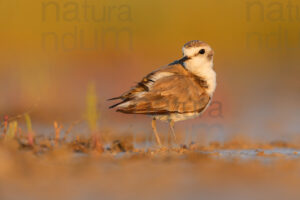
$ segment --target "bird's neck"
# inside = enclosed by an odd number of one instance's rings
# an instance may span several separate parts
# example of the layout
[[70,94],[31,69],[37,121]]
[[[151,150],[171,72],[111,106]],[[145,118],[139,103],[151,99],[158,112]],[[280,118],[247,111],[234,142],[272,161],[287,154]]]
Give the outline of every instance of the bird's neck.
[[213,62],[211,61],[203,61],[199,59],[195,58],[188,60],[185,62],[184,63],[185,68],[195,75],[199,77],[207,82],[207,86],[206,91],[210,96],[212,96],[215,90],[216,86],[216,74],[214,70],[213,69]]

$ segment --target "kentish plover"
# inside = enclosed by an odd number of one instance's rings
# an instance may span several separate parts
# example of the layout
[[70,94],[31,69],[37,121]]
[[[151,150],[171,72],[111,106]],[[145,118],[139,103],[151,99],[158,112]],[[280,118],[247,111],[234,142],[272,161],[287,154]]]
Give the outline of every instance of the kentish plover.
[[108,100],[120,100],[122,101],[109,107],[112,108],[116,107],[118,112],[129,114],[145,114],[152,117],[152,127],[158,144],[162,145],[156,129],[156,119],[168,122],[174,137],[176,141],[174,130],[174,122],[194,118],[204,112],[209,105],[216,87],[216,74],[213,68],[213,60],[214,52],[210,46],[204,42],[198,40],[194,40],[185,44],[182,49],[184,57],[152,72],[146,76],[135,86],[120,96]]

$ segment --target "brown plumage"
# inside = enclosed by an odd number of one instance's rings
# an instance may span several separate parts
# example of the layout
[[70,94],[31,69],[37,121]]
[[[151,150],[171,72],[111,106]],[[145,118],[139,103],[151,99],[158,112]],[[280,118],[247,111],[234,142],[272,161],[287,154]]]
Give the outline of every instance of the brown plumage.
[[[194,75],[185,69],[183,65],[179,63],[175,63],[162,68],[149,74],[145,77],[134,87],[117,98],[122,100],[121,102],[110,107],[121,106],[116,111],[131,114],[154,114],[156,115],[174,113],[184,113],[201,112],[206,107],[210,100],[210,96],[204,91],[207,86],[206,81]],[[155,81],[150,79],[161,74],[166,76]],[[129,102],[131,103],[123,107],[122,104],[126,103]],[[143,93],[143,96],[139,95]]]

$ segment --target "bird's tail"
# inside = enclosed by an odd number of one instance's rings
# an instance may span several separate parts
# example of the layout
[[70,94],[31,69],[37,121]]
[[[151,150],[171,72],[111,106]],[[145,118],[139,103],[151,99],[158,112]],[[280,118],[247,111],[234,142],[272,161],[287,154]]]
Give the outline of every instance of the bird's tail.
[[108,101],[113,100],[121,99],[123,97],[121,96],[117,97],[115,97],[113,98],[107,99]]
[[122,101],[113,105],[108,108],[111,109],[121,104],[126,102],[126,100],[125,100],[123,101]]

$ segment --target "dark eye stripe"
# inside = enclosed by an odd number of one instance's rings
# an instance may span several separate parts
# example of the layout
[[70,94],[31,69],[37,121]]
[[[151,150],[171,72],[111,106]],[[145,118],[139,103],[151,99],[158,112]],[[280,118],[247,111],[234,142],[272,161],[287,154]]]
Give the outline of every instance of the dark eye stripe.
[[199,52],[199,54],[204,54],[205,53],[205,49],[201,49]]

